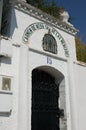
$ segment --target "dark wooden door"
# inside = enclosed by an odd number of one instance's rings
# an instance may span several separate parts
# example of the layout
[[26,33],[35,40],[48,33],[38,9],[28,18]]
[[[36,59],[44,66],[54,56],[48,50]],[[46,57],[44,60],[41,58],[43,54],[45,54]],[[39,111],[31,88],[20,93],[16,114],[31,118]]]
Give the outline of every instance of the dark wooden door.
[[38,70],[34,70],[32,74],[32,130],[59,130],[59,112],[58,103],[59,91],[59,87],[55,84],[54,79],[52,76],[47,73],[43,71]]

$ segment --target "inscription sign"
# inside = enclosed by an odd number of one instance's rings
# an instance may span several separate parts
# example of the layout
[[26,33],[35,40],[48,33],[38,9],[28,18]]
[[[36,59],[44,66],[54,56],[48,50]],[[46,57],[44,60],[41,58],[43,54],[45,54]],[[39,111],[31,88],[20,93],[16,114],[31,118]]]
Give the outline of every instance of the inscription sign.
[[65,52],[65,56],[68,57],[69,57],[69,52],[66,44],[64,39],[63,38],[60,34],[55,28],[51,27],[48,25],[44,23],[38,22],[39,23],[34,23],[27,27],[24,33],[23,37],[23,41],[24,43],[28,43],[28,40],[31,35],[37,30],[43,29],[50,30],[51,33],[58,38],[58,39],[61,43]]

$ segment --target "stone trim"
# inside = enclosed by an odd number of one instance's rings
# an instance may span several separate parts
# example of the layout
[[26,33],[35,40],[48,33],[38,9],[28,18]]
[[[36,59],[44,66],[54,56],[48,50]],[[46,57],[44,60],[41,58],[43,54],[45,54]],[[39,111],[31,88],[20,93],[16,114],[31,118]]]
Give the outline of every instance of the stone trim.
[[80,66],[86,67],[86,63],[79,61],[74,61],[73,63]]
[[24,12],[25,13],[26,13],[42,21],[52,25],[53,26],[62,30],[72,35],[77,35],[75,34],[79,31],[72,26],[67,24],[67,23],[60,21],[62,20],[57,19],[54,17],[46,13],[45,13],[42,11],[28,4],[27,3],[20,0],[12,0],[14,1],[10,0],[10,2],[8,2],[12,5],[10,6],[13,6],[18,9]]
[[11,112],[0,112],[0,117],[9,117],[11,114],[12,110],[9,111]]
[[56,55],[45,52],[35,49],[30,47],[29,50],[30,51],[38,53],[43,55],[48,56],[54,59],[57,59],[61,61],[68,62],[68,58],[63,58]]
[[12,95],[14,94],[10,91],[4,90],[6,91],[0,91],[0,94],[6,94],[4,95],[8,94],[6,95]]

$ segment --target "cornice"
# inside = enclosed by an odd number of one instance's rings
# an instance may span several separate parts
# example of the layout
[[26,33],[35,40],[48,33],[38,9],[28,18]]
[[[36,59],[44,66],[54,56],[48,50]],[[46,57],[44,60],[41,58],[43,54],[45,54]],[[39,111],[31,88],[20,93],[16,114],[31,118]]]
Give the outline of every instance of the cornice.
[[76,35],[78,31],[75,27],[71,25],[61,21],[62,20],[57,19],[54,17],[46,13],[45,13],[42,11],[30,5],[23,1],[19,0],[12,0],[14,1],[10,0],[9,2],[11,6],[13,6],[18,9],[24,12],[25,13],[26,13],[38,19],[51,25],[57,28],[59,28],[59,29],[64,31],[72,35]]

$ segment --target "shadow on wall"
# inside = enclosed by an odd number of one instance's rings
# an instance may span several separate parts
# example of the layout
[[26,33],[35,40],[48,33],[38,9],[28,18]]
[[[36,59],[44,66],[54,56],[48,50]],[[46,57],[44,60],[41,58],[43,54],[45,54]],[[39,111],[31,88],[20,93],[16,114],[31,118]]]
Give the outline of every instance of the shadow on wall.
[[5,58],[5,57],[1,59],[1,63],[7,64],[11,64],[12,63],[11,58],[7,57],[9,58]]
[[18,28],[17,21],[15,13],[15,11],[16,10],[12,9],[11,14],[11,19],[10,32],[10,37],[12,37],[14,33],[15,28]]
[[12,36],[14,32],[15,28],[18,28],[17,23],[15,12],[15,11],[12,7],[8,6],[6,6],[5,3],[3,7],[2,20],[1,31],[2,35],[9,37],[13,37]]

